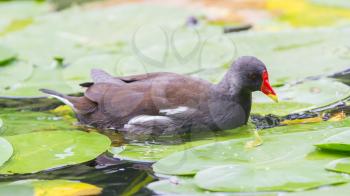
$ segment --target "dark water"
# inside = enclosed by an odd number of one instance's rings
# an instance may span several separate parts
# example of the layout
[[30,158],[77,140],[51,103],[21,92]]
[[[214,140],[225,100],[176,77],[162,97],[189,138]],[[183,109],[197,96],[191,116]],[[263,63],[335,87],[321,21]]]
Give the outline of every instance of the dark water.
[[53,180],[61,179],[68,180],[75,180],[88,183],[103,188],[102,195],[108,196],[121,195],[154,195],[154,193],[144,187],[149,183],[155,180],[152,174],[150,164],[137,163],[133,163],[126,161],[122,161],[108,157],[107,155],[102,155],[95,160],[85,164],[76,165],[54,170],[41,172],[34,174],[18,175],[0,176],[0,182],[8,182],[20,180],[30,179]]

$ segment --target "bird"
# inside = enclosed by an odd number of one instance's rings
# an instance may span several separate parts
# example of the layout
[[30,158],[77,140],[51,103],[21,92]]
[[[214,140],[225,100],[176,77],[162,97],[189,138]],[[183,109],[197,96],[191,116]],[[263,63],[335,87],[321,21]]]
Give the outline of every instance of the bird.
[[54,97],[71,107],[80,123],[100,129],[110,129],[133,135],[150,135],[155,136],[207,131],[218,131],[232,129],[247,124],[250,115],[252,103],[252,92],[260,91],[278,103],[277,95],[269,82],[269,75],[265,64],[257,58],[252,56],[242,56],[235,60],[231,65],[220,82],[215,84],[200,78],[168,72],[158,72],[127,76],[113,76],[100,69],[91,69],[91,75],[92,81],[80,84],[86,90],[82,96],[71,96],[47,89],[40,89],[41,92]]

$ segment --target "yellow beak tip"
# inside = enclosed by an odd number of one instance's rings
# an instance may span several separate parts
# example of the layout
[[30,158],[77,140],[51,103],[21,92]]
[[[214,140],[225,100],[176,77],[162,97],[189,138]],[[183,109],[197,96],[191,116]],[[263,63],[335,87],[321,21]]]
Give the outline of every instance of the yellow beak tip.
[[270,97],[274,102],[278,103],[279,101],[277,96],[272,94],[268,95],[268,97]]

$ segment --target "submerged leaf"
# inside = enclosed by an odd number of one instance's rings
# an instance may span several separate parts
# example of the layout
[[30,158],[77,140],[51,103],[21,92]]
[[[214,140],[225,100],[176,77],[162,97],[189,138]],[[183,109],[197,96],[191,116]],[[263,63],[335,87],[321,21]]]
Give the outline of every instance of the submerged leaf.
[[0,168],[0,174],[16,174],[33,173],[44,170],[56,168],[64,166],[82,163],[93,159],[107,150],[111,143],[108,137],[97,133],[89,133],[78,131],[53,131],[49,132],[39,132],[5,137],[12,143],[15,152],[12,158],[1,167]]
[[21,180],[23,181],[18,181],[7,183],[0,183],[0,195],[5,195],[28,196],[77,196],[94,195],[98,195],[101,193],[102,189],[93,185],[88,184],[74,181],[62,180]]
[[117,147],[113,147],[108,151],[115,155],[113,157],[118,158],[124,160],[138,161],[145,162],[154,162],[167,156],[175,152],[177,152],[192,148],[198,146],[210,143],[214,143],[218,141],[224,141],[229,140],[234,138],[249,137],[254,129],[250,124],[249,126],[244,126],[236,129],[223,131],[216,133],[212,132],[208,132],[202,133],[198,135],[194,134],[189,136],[189,138],[168,138],[172,141],[178,140],[179,144],[126,144],[125,146]]
[[33,196],[76,196],[95,195],[99,195],[102,191],[102,189],[96,186],[85,183],[69,181],[61,180],[57,180],[45,181],[39,180],[41,181],[33,181],[32,184],[34,186],[35,190],[35,195]]
[[316,117],[312,118],[299,119],[289,120],[285,120],[281,122],[281,125],[290,125],[299,124],[314,123],[321,122],[323,121],[322,117]]
[[259,134],[257,130],[254,131],[255,140],[252,141],[248,141],[245,146],[247,147],[245,148],[253,148],[259,146],[263,144],[263,141]]

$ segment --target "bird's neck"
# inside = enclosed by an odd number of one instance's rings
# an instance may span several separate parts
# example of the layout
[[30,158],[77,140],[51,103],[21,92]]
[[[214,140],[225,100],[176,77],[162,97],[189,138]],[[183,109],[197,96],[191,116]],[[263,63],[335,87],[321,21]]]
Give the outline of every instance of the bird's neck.
[[242,87],[241,81],[231,76],[227,75],[225,75],[225,76],[221,82],[213,86],[213,94],[215,94],[215,99],[222,99],[229,100],[238,104],[242,107],[245,112],[247,117],[246,121],[248,121],[249,115],[251,110],[252,102],[252,92],[243,88]]
[[241,94],[246,94],[245,90],[243,88],[242,80],[233,73],[236,73],[232,71],[228,71],[223,78],[218,84],[216,84],[214,88],[218,91],[229,96],[236,97]]

